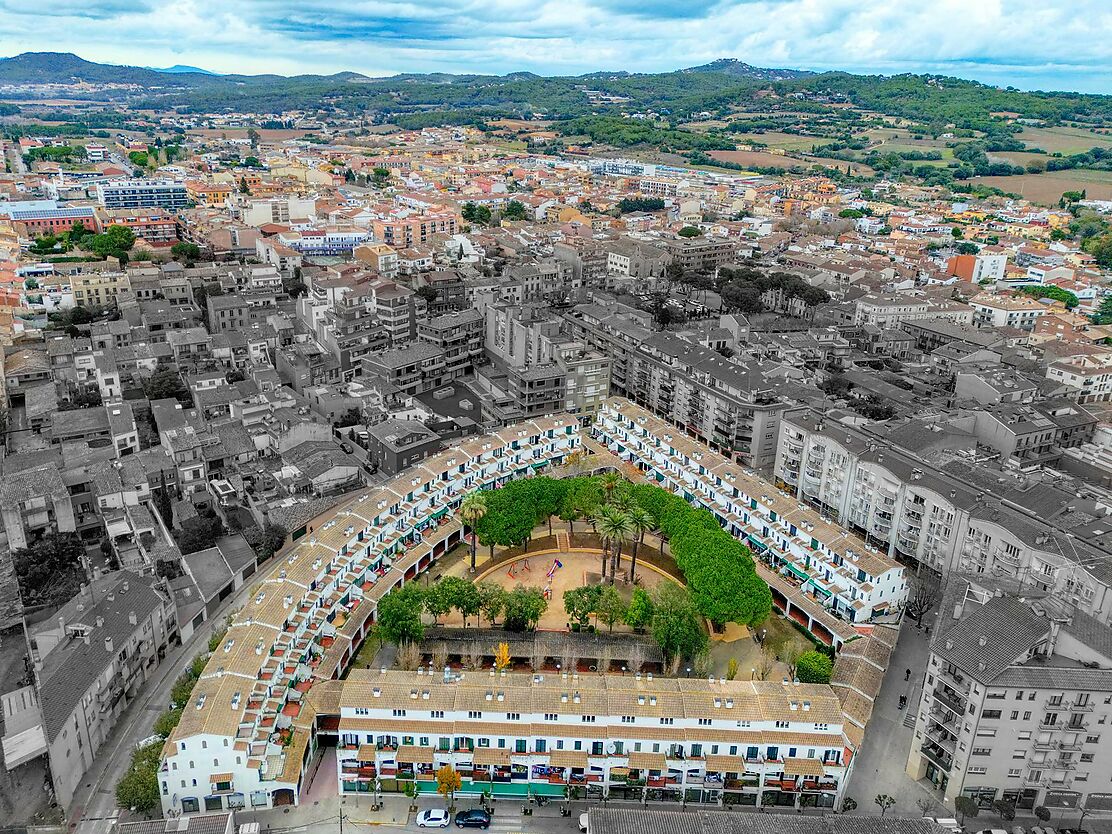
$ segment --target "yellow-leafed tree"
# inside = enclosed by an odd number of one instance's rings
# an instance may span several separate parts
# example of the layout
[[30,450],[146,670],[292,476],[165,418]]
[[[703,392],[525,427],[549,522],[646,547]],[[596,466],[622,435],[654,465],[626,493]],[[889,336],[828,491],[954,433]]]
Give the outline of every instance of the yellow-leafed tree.
[[494,655],[494,664],[497,670],[502,670],[508,667],[511,659],[508,644],[505,642],[500,642],[497,646]]
[[460,775],[451,765],[444,765],[438,769],[436,773],[437,791],[446,798],[450,804],[454,803],[454,792],[462,787],[462,780]]

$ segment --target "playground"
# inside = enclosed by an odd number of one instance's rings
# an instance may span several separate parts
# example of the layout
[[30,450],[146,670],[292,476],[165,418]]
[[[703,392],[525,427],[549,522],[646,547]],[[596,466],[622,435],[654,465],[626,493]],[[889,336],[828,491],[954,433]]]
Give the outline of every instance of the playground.
[[[563,595],[566,590],[591,585],[601,584],[601,553],[585,551],[567,551],[561,549],[522,554],[515,559],[503,562],[476,575],[475,582],[492,582],[508,590],[520,585],[539,588],[549,597],[548,607],[538,625],[538,630],[568,630],[568,619],[563,606]],[[674,581],[639,560],[636,572],[636,586],[651,592],[660,581]],[[628,603],[634,587],[620,578],[628,574],[630,562],[627,554],[624,550],[615,588]],[[463,626],[462,619],[454,612],[440,621],[447,626]],[[615,624],[614,631],[630,631],[626,626]]]

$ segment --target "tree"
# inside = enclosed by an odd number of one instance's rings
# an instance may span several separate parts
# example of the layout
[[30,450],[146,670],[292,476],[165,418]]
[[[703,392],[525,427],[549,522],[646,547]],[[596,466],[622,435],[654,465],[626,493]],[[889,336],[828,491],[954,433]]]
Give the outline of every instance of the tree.
[[1013,820],[1016,815],[1016,805],[1015,801],[1004,799],[997,799],[992,804],[993,809],[1002,820],[1006,822]]
[[[610,585],[614,584],[616,571],[620,565],[620,555],[623,544],[629,540],[632,534],[632,526],[626,514],[610,507],[604,507],[600,514],[598,521],[598,531],[606,547],[610,552]],[[606,566],[607,552],[604,548],[602,564],[602,577],[606,579]]]
[[433,619],[435,624],[441,618],[453,609],[452,587],[442,580],[426,588],[423,594],[423,608]]
[[249,168],[261,168],[261,163],[258,157],[253,155],[248,155],[243,161],[243,166]]
[[490,208],[484,205],[478,205],[472,202],[466,202],[461,209],[461,215],[464,220],[475,225],[486,225],[490,223],[492,217],[492,213]]
[[[961,795],[954,798],[955,811],[960,815],[960,822],[963,826],[967,817],[972,818],[976,818],[980,811],[978,804],[972,797]],[[1036,808],[1036,817],[1038,815]],[[1047,819],[1050,819],[1048,814]]]
[[510,200],[503,208],[501,213],[502,219],[513,221],[522,221],[526,219],[526,207],[520,200]]
[[132,752],[132,761],[128,770],[116,786],[115,793],[117,805],[122,808],[145,814],[160,806],[161,802],[158,776],[159,760],[163,744],[159,740]]
[[60,605],[75,596],[86,576],[82,562],[86,547],[77,533],[52,532],[33,542],[26,548],[14,551],[12,557],[17,578],[21,600],[25,606]]
[[921,576],[914,578],[914,590],[905,605],[907,613],[921,625],[924,616],[934,609],[942,597],[942,588],[940,576],[928,568],[924,568]]
[[451,594],[453,606],[460,614],[463,619],[465,629],[469,617],[478,615],[481,609],[481,599],[478,589],[475,584],[459,577],[446,577],[446,580],[454,580]]
[[188,262],[192,262],[198,260],[201,255],[200,247],[193,243],[180,241],[171,247],[171,254],[175,260],[184,260]]
[[841,812],[844,813],[849,813],[855,810],[858,806],[856,801],[852,797],[847,797],[842,801]]
[[1104,298],[1098,308],[1096,313],[1091,317],[1093,322],[1099,325],[1112,324],[1112,294]]
[[112,224],[102,233],[84,239],[82,246],[88,251],[92,252],[101,258],[114,257],[125,263],[128,259],[128,253],[134,244],[136,238],[134,232],[128,227],[116,224]]
[[508,667],[511,661],[508,644],[505,642],[500,642],[496,647],[494,654],[494,665],[496,669],[500,671]]
[[591,614],[598,609],[599,601],[601,597],[601,587],[596,585],[589,585],[566,590],[563,594],[564,609],[570,621],[575,622],[581,627],[587,624]]
[[802,683],[812,683],[825,684],[829,683],[833,672],[833,663],[829,656],[812,649],[801,654],[796,661],[795,677]]
[[377,167],[372,170],[372,185],[376,188],[381,189],[387,186],[391,177],[391,173],[388,168]]
[[631,557],[629,581],[634,583],[637,560],[640,547],[643,543],[645,534],[655,529],[655,520],[648,512],[639,506],[635,505],[628,510],[627,515],[633,537],[633,546]]
[[153,400],[172,398],[185,402],[191,402],[190,394],[177,370],[167,367],[163,367],[154,371],[144,384],[144,391],[148,399]]
[[693,657],[707,645],[708,638],[690,594],[686,589],[671,582],[664,582],[658,587],[653,604],[652,635],[668,658],[682,657]]
[[739,668],[739,662],[736,657],[731,657],[728,662],[726,676],[728,680],[734,680],[738,674]]
[[[1034,816],[1041,822],[1049,822],[1051,818],[1051,810],[1042,805],[1034,807],[1033,812]],[[976,817],[976,812],[971,815]]]
[[613,586],[609,586],[601,593],[596,609],[596,613],[599,621],[608,626],[608,630],[612,632],[614,624],[623,621],[627,612],[627,607],[617,590]]
[[879,794],[874,798],[874,802],[881,810],[882,819],[886,814],[886,813],[896,802],[895,798],[887,794]]
[[436,287],[426,284],[418,288],[415,294],[426,301],[427,305],[431,305],[435,304],[439,296],[439,292]]
[[477,536],[474,529],[477,524],[487,513],[487,506],[485,496],[479,491],[473,491],[466,496],[461,503],[459,514],[461,519],[468,527],[473,528],[470,543],[470,568],[473,573],[476,567]]
[[180,721],[183,711],[183,705],[164,711],[156,720],[153,726],[154,733],[164,738],[168,737]]
[[226,531],[223,521],[215,515],[199,515],[184,522],[176,537],[179,548],[183,554],[189,554],[210,548],[215,546],[217,539],[225,535]]
[[454,803],[454,793],[462,787],[462,780],[460,774],[450,765],[445,764],[436,771],[437,792],[444,796],[450,805]]
[[423,605],[423,592],[416,583],[409,583],[398,589],[393,589],[383,597],[378,606],[378,623],[383,639],[398,645],[404,642],[419,642],[424,634],[424,625],[421,619],[421,613]]
[[684,226],[677,233],[680,237],[689,238],[697,237],[702,235],[701,231],[698,227],[692,226]]
[[526,588],[519,583],[506,597],[504,608],[504,621],[503,626],[507,631],[522,632],[534,628],[547,608],[547,602],[539,588]]
[[494,583],[484,582],[476,586],[478,591],[480,611],[492,628],[504,609],[507,593],[502,587]]
[[247,130],[247,137],[250,143],[250,148],[255,149],[258,147],[261,136],[259,132],[253,127],[252,127]]
[[955,247],[956,252],[961,255],[976,255],[980,251],[978,246],[975,243],[967,241],[960,241]]

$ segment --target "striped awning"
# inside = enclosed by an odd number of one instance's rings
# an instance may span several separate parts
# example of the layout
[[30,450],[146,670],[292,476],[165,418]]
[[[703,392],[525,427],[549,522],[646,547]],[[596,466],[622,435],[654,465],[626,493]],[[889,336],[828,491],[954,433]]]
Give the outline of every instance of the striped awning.
[[549,757],[549,765],[555,767],[570,767],[587,768],[587,755],[585,751],[563,750],[555,750],[550,752]]
[[398,749],[396,757],[398,762],[417,764],[433,764],[433,748],[429,747],[423,747],[412,745],[401,745]]
[[738,756],[718,755],[708,754],[705,758],[707,772],[717,772],[715,773],[735,772],[740,773],[745,771],[745,763],[742,757]]
[[629,753],[629,767],[637,769],[662,770],[666,769],[666,756],[662,753],[639,752],[635,751]]
[[506,749],[490,748],[477,748],[474,752],[473,758],[475,765],[485,766],[492,765],[510,765],[510,751]]
[[229,772],[222,773],[215,773],[210,775],[210,783],[231,782],[233,779],[233,774]]
[[785,760],[783,772],[785,776],[807,776],[820,777],[824,775],[824,769],[821,761],[817,759],[801,758],[787,758]]
[[376,748],[372,745],[360,745],[357,751],[356,758],[358,761],[365,762],[373,762],[376,758]]

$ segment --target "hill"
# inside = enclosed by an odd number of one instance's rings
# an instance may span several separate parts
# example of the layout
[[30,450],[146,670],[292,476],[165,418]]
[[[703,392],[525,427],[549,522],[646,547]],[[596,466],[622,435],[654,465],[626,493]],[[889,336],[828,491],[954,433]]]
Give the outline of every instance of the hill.
[[685,73],[720,73],[731,76],[772,81],[779,81],[813,76],[817,74],[810,71],[779,68],[768,68],[756,67],[734,58],[721,58],[706,64],[681,70]]

